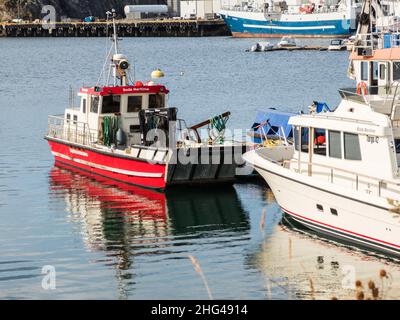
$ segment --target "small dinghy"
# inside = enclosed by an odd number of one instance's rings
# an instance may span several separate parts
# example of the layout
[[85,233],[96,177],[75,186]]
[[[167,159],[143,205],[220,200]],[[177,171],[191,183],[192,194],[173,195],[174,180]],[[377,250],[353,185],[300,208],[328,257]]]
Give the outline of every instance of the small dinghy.
[[339,51],[346,50],[347,48],[347,44],[341,39],[335,39],[333,40],[332,40],[328,48],[328,51]]
[[269,51],[273,49],[273,45],[269,42],[258,42],[250,48],[250,51],[253,52],[262,52]]
[[294,38],[293,38],[286,36],[280,40],[280,41],[277,46],[281,48],[285,48],[296,47],[297,45]]

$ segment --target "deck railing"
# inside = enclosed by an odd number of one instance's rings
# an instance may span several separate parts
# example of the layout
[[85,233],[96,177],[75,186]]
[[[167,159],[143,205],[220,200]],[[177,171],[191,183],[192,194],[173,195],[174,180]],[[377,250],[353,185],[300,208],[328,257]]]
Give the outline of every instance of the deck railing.
[[90,145],[97,141],[97,134],[96,130],[90,130],[88,124],[83,122],[79,122],[71,119],[66,120],[63,116],[48,116],[48,126],[47,135],[48,137],[60,139],[75,143],[86,145]]
[[349,187],[354,190],[359,191],[363,190],[367,194],[385,198],[390,202],[398,201],[400,206],[400,183],[363,174],[336,167],[320,164],[306,162],[295,159],[283,161],[282,166],[295,171],[301,174],[306,174],[309,176],[319,176],[326,181],[330,183]]
[[[221,8],[222,10],[252,12],[262,12],[268,14],[300,14],[300,8],[305,6],[303,5],[289,5],[286,9],[274,10],[273,6],[268,7],[268,11],[261,5],[256,4],[255,6],[249,5],[245,5],[245,6],[237,4],[238,5],[223,5]],[[313,12],[307,14],[324,13],[341,12],[345,10],[341,9],[338,5],[325,6],[320,7],[316,6]]]
[[338,90],[343,100],[344,99],[369,104],[377,103],[380,102],[382,106],[384,105],[392,108],[395,104],[400,102],[400,82],[395,81],[397,82],[393,82],[391,86],[371,86],[364,88],[343,88]]
[[354,49],[355,47],[356,53],[358,48],[371,49],[371,54],[375,50],[379,49],[388,48],[400,47],[400,31],[380,31],[378,32],[374,32],[363,34],[357,34],[354,44]]

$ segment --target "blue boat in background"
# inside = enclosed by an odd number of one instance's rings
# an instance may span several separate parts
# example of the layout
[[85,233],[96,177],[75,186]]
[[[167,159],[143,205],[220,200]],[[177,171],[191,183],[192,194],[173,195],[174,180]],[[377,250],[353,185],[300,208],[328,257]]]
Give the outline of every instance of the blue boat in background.
[[246,2],[220,11],[219,14],[225,21],[231,32],[234,37],[281,37],[285,36],[304,37],[347,37],[356,31],[356,18],[361,8],[361,3],[356,0],[334,0],[327,2],[317,0],[311,1],[307,4],[302,4],[302,1],[298,0],[278,1],[269,0],[261,4]]

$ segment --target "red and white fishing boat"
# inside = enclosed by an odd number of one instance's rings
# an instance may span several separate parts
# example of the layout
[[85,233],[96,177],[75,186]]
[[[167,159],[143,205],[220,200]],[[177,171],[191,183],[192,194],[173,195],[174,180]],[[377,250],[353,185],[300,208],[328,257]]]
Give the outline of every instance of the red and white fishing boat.
[[[111,64],[103,69],[100,78],[106,78],[105,85],[100,85],[100,79],[94,87],[82,87],[78,94],[80,101],[79,107],[71,105],[61,116],[50,116],[48,130],[45,138],[48,142],[56,162],[72,167],[129,184],[164,190],[168,185],[226,182],[234,182],[244,164],[241,156],[246,150],[246,144],[229,141],[224,137],[225,125],[230,113],[225,113],[191,127],[187,126],[185,121],[177,118],[177,109],[166,107],[166,100],[169,90],[163,85],[149,81],[144,83],[132,79],[129,72],[130,66],[127,57],[120,53],[114,18],[113,16],[114,33],[112,39],[112,45],[106,60]],[[203,139],[197,129],[208,126],[208,135]],[[152,71],[152,79],[164,76],[160,70]]]

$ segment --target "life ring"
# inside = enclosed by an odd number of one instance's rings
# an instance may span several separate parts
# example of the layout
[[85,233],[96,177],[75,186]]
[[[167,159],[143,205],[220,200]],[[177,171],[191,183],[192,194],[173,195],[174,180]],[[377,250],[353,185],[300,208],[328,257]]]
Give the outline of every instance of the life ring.
[[367,86],[365,82],[363,81],[362,81],[358,83],[357,86],[356,92],[357,94],[361,94],[361,91],[363,91],[363,95],[367,95]]

